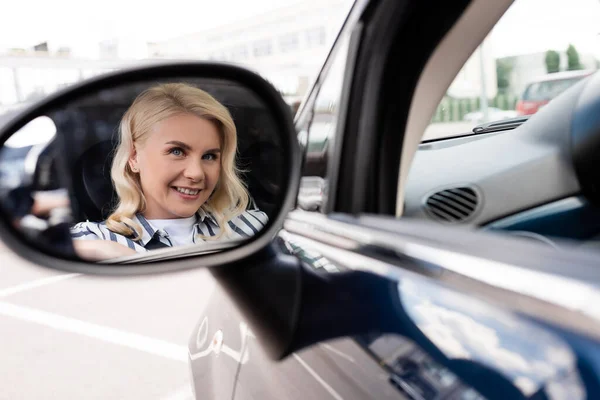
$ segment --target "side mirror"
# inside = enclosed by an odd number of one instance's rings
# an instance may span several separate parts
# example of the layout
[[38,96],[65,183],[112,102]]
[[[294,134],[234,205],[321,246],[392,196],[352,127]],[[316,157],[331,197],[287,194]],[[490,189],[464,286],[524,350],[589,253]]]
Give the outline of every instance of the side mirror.
[[28,108],[0,127],[0,238],[15,252],[35,263],[62,270],[92,273],[150,272],[231,263],[267,246],[282,226],[286,215],[295,205],[299,185],[301,155],[289,108],[277,91],[261,77],[241,67],[209,63],[181,63],[177,62],[131,69],[96,78],[67,89]]

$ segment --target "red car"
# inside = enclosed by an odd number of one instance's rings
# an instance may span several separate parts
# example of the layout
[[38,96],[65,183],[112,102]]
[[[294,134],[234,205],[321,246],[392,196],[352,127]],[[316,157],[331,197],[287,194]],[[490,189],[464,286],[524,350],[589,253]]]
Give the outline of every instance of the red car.
[[592,70],[582,70],[580,71],[569,71],[556,73],[545,75],[529,83],[526,88],[521,98],[518,102],[516,108],[518,115],[529,115],[534,114],[551,100],[580,80],[590,75],[596,71]]

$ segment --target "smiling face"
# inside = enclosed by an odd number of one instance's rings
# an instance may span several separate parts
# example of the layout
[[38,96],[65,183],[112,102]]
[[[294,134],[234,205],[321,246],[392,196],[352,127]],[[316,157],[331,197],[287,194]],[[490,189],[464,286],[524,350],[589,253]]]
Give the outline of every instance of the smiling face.
[[210,196],[218,182],[221,169],[221,144],[219,132],[215,123],[191,114],[179,114],[161,121],[154,126],[148,137],[140,147],[136,145],[128,164],[134,172],[139,174],[142,190],[147,203],[143,215],[149,219],[163,219],[186,218],[194,215]]

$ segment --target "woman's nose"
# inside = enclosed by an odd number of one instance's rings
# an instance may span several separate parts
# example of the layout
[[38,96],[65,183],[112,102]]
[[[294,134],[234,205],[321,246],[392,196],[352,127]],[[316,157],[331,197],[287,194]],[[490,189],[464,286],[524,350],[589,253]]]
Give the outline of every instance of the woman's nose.
[[184,171],[184,175],[186,178],[196,182],[203,180],[205,175],[202,166],[200,162],[196,161],[189,161]]

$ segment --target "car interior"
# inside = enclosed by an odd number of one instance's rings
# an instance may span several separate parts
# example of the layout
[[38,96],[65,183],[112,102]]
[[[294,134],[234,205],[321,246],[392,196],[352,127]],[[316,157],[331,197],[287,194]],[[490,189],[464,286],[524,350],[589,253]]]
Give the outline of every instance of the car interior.
[[[409,174],[404,201],[404,217],[426,219],[446,224],[462,225],[509,233],[557,247],[566,244],[596,245],[600,231],[600,209],[594,199],[594,182],[588,182],[589,168],[595,166],[584,163],[595,149],[595,134],[587,131],[583,133],[577,128],[582,126],[577,117],[582,118],[590,111],[581,109],[581,97],[591,92],[598,77],[583,80],[556,98],[547,106],[531,117],[514,123],[504,123],[507,129],[475,129],[478,133],[461,137],[428,141],[421,144],[416,154]],[[577,144],[582,141],[593,146],[584,151]],[[584,135],[586,139],[578,139],[579,135]]]

